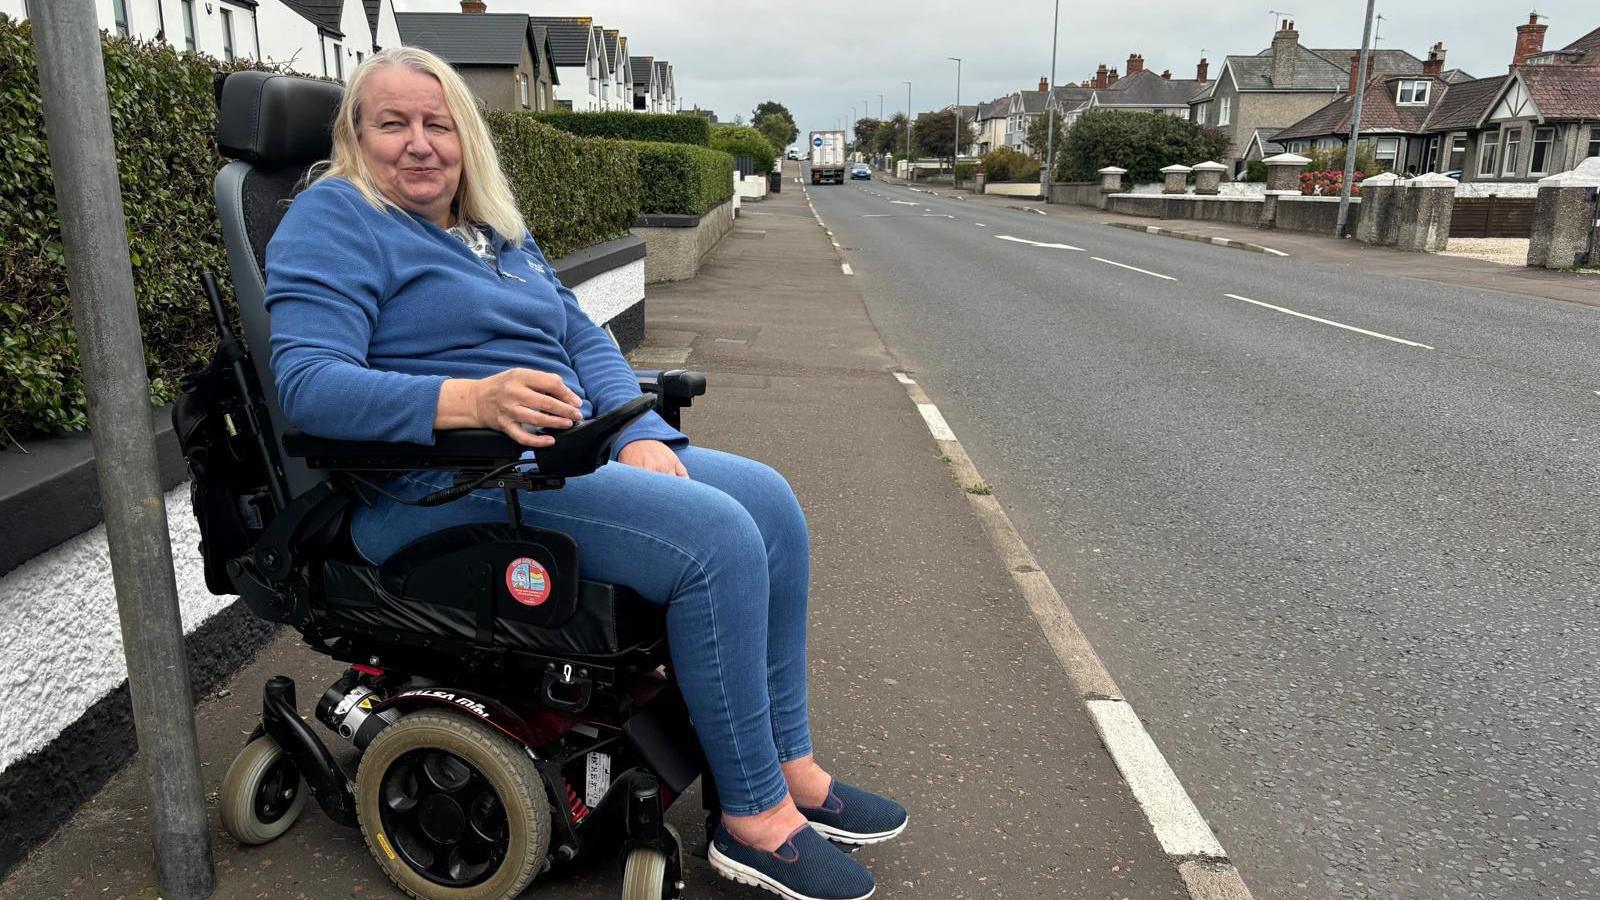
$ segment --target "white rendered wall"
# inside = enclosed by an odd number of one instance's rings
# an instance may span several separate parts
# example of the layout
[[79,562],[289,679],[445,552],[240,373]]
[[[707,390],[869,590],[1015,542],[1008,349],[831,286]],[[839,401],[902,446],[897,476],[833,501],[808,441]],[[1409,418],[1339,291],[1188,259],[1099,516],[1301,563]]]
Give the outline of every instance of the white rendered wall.
[[557,69],[560,84],[555,86],[554,94],[557,101],[571,101],[572,109],[576,111],[591,111],[598,108],[598,99],[589,89],[589,74],[584,66],[562,66]]
[[322,75],[321,42],[317,28],[302,16],[275,0],[262,0],[257,11],[262,55],[267,62],[287,66],[295,71],[312,75]]
[[645,266],[642,258],[625,265],[599,274],[577,285],[568,285],[578,299],[580,306],[596,324],[603,326],[618,315],[645,299]]
[[380,6],[380,10],[376,38],[376,44],[381,50],[403,46],[403,41],[399,33],[392,0],[383,0]]

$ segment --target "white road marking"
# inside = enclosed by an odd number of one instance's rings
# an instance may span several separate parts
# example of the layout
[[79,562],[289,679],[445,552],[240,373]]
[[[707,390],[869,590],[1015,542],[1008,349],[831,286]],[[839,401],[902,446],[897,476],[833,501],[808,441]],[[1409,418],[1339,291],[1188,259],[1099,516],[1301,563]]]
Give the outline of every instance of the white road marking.
[[1221,845],[1129,704],[1122,700],[1086,700],[1088,711],[1102,740],[1143,811],[1163,849],[1171,856],[1222,859],[1226,855]]
[[919,411],[926,423],[932,436],[937,440],[944,441],[956,441],[955,436],[943,417],[936,405],[930,402],[920,402],[916,404]]
[[1432,346],[1396,337],[1296,311],[1291,309],[1233,294],[1224,294],[1229,298],[1245,302],[1291,315],[1373,337],[1409,346],[1430,350],[1437,349]]
[[907,205],[916,206],[920,204],[912,201],[896,200],[890,200],[891,204],[898,205]]
[[[903,372],[897,371],[893,373],[895,378],[904,385],[915,384],[915,381]],[[1600,390],[1595,393],[1600,394]]]
[[988,227],[988,225],[984,223],[973,223],[978,227]]
[[862,218],[872,218],[891,217],[895,217],[894,214],[863,214]]
[[920,216],[928,219],[928,217],[941,218],[954,219],[955,217],[949,214],[941,214],[925,213]]
[[1176,282],[1176,278],[1114,261],[1098,257],[1090,257],[1097,261],[1162,279]]
[[1037,247],[1051,249],[1059,249],[1080,252],[1087,252],[1082,248],[1065,244],[1040,242],[1016,237],[1008,235],[996,235],[997,239]]
[[854,274],[851,266],[847,263],[841,263],[842,275],[850,276]]
[[1280,257],[1288,257],[1290,254],[1286,252],[1267,247],[1261,248],[1268,254]]

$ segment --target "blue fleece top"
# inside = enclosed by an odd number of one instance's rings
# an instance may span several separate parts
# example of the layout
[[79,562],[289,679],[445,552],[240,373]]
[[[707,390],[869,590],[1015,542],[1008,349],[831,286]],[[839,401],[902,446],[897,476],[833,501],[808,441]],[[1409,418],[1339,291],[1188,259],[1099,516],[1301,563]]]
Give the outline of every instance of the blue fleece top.
[[[557,373],[581,399],[584,418],[605,413],[640,395],[637,379],[611,338],[582,311],[573,293],[561,283],[530,235],[518,245],[486,230],[497,249],[498,265],[492,267],[454,236],[418,215],[373,207],[348,181],[331,177],[298,194],[268,246],[266,256],[266,303],[271,319],[271,361],[282,409],[291,422],[309,433],[331,438],[432,444],[440,387],[447,378],[480,379],[514,367]],[[682,447],[688,439],[651,411],[622,433],[615,450],[639,439],[657,439]]]

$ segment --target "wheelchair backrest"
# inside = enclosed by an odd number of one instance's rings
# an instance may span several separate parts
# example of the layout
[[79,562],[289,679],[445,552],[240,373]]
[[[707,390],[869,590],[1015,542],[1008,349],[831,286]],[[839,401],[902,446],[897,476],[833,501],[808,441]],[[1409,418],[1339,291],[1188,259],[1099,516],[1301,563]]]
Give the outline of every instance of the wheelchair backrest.
[[344,90],[337,84],[300,77],[251,71],[228,74],[219,89],[218,148],[230,161],[217,176],[214,187],[233,286],[243,328],[243,340],[250,353],[264,397],[278,459],[272,462],[282,474],[290,497],[302,494],[326,477],[306,467],[301,460],[285,455],[281,442],[288,423],[281,410],[270,364],[270,323],[265,304],[265,251],[309,167],[331,155],[331,126]]

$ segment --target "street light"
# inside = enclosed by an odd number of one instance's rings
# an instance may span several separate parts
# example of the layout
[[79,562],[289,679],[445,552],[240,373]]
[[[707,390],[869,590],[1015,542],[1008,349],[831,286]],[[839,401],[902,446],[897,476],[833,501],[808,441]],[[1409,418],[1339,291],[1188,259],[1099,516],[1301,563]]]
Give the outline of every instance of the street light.
[[1041,186],[1045,204],[1050,202],[1050,182],[1053,176],[1054,134],[1054,111],[1051,104],[1056,76],[1056,70],[1059,24],[1059,14],[1060,0],[1055,1],[1055,15],[1052,31],[1052,57],[1049,81],[1047,87],[1045,110],[1047,121],[1047,135],[1046,164],[1041,173]]
[[956,96],[954,109],[955,129],[955,141],[952,158],[952,188],[959,188],[959,181],[956,173],[959,159],[960,141],[962,134],[962,127],[960,103],[961,69],[963,59],[954,57],[947,57],[948,60],[957,62]]
[[1375,0],[1367,0],[1366,15],[1359,58],[1356,89],[1353,104],[1350,135],[1348,141],[1336,228],[1336,236],[1341,238],[1348,237],[1348,218],[1355,162],[1368,69]]

